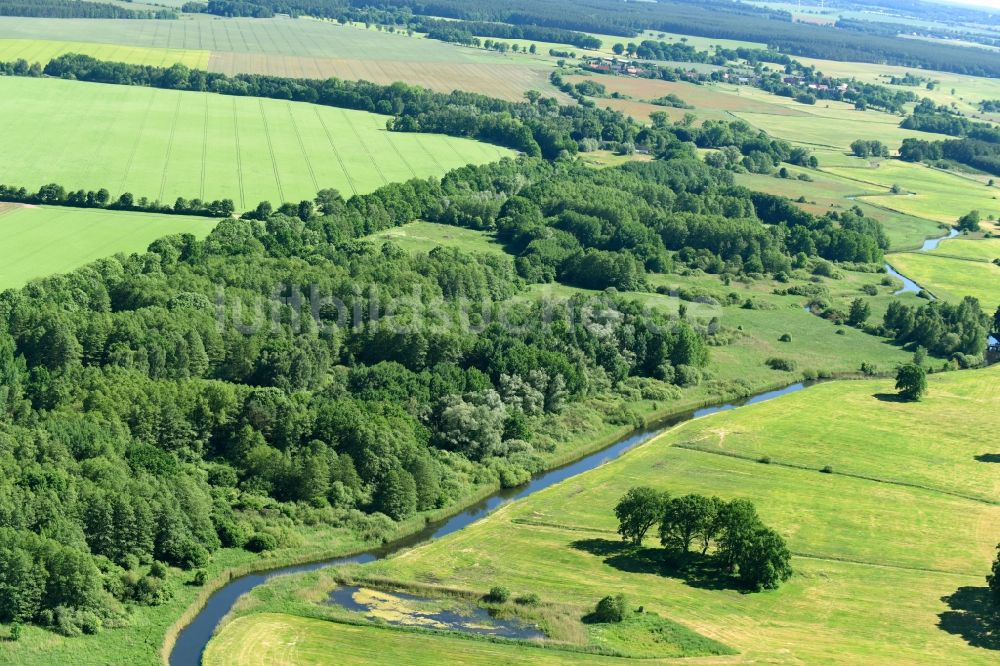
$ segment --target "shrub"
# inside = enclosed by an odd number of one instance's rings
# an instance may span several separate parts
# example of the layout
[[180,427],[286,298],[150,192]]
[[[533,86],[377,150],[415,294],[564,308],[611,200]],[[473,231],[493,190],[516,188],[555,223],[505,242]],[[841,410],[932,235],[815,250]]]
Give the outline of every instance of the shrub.
[[540,597],[535,593],[529,593],[520,596],[515,599],[515,603],[520,605],[531,606],[537,606],[540,602]]
[[274,535],[269,533],[259,532],[250,537],[244,546],[245,549],[251,552],[258,553],[276,549],[278,545],[277,539]]
[[863,362],[860,367],[862,373],[867,376],[873,376],[877,373],[877,369],[875,365],[871,363],[867,362]]
[[494,603],[506,603],[510,598],[510,590],[503,586],[493,586],[485,598],[487,602]]
[[613,596],[606,596],[597,603],[593,617],[594,621],[600,623],[618,623],[623,621],[625,617],[627,604],[626,598],[621,593]]
[[15,622],[10,627],[9,639],[13,642],[15,642],[19,640],[22,634],[22,624]]
[[760,458],[758,462],[762,463],[763,464],[771,464],[771,458],[768,456],[764,456]]
[[779,337],[779,341],[782,342],[792,342],[792,336],[788,333],[784,333]]
[[776,358],[771,358],[766,361],[767,366],[774,370],[790,372],[794,372],[797,366],[795,360],[774,357]]
[[195,573],[191,583],[196,586],[202,586],[206,583],[207,579],[207,572],[203,569],[198,569]]
[[866,284],[861,287],[861,291],[866,294],[872,296],[876,296],[878,293],[878,288],[874,285],[870,284]]
[[833,469],[831,465],[827,465],[820,469],[821,473],[829,474],[833,474]]

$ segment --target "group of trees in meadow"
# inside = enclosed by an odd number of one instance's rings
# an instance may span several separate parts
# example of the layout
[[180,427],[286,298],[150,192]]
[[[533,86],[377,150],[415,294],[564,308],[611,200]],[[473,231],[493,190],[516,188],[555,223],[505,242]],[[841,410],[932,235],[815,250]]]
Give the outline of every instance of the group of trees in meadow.
[[898,301],[890,302],[883,321],[882,332],[900,343],[923,347],[935,355],[943,357],[958,357],[959,363],[964,367],[978,364],[986,350],[987,335],[991,327],[990,318],[983,312],[979,300],[967,295],[960,303],[954,304],[936,300],[921,306],[910,306]]
[[641,486],[630,489],[615,506],[615,513],[619,523],[618,531],[624,540],[636,547],[641,547],[647,533],[657,525],[659,540],[669,558],[686,558],[694,550],[704,557],[714,548],[712,556],[743,588],[756,591],[776,588],[792,576],[791,555],[782,536],[762,523],[752,502],[744,499],[724,501],[719,498],[695,494],[673,497],[667,492]]
[[851,143],[850,147],[853,155],[857,157],[867,159],[872,158],[876,159],[883,158],[887,158],[891,155],[889,148],[879,140],[868,140],[858,139]]

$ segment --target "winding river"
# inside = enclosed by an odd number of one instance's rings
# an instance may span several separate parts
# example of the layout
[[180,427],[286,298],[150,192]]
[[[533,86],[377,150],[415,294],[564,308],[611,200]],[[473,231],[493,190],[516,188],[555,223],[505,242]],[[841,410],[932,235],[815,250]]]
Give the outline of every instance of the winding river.
[[573,462],[539,474],[526,484],[516,488],[502,490],[448,518],[430,523],[420,531],[386,545],[353,555],[280,568],[235,578],[212,594],[204,607],[179,634],[169,657],[169,666],[195,666],[200,663],[203,652],[217,627],[241,595],[250,591],[275,576],[303,572],[351,563],[365,563],[390,556],[402,550],[448,535],[482,519],[506,503],[526,497],[546,488],[595,468],[622,455],[631,449],[672,427],[692,419],[772,399],[802,390],[814,382],[804,383],[799,382],[778,390],[764,392],[744,400],[688,411],[665,418],[616,442],[609,446]]

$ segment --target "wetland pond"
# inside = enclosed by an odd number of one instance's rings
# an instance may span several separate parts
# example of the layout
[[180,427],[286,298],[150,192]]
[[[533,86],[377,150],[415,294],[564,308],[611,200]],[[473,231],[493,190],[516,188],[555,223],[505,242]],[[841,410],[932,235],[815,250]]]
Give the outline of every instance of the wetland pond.
[[363,615],[366,619],[391,625],[459,632],[515,639],[545,639],[545,634],[533,625],[527,624],[515,618],[502,618],[494,616],[488,609],[477,606],[472,601],[455,598],[435,598],[400,592],[390,592],[364,587],[343,585],[338,587],[330,594],[327,603]]

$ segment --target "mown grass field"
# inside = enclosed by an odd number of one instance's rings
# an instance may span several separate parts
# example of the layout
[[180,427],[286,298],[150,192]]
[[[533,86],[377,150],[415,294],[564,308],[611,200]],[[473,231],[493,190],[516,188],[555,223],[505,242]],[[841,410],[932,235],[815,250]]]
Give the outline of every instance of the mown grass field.
[[898,184],[913,196],[900,196],[869,198],[863,199],[905,214],[932,220],[946,224],[954,224],[958,218],[972,210],[979,210],[984,220],[989,214],[1000,215],[1000,189],[989,187],[973,179],[918,164],[909,163],[898,160],[883,161],[877,168],[824,167],[826,171],[865,184],[887,187]]
[[461,165],[494,161],[513,152],[488,144],[440,135],[391,133],[385,129],[386,116],[287,101],[44,79],[8,78],[0,79],[0,121],[5,129],[0,139],[4,159],[0,167],[0,182],[33,188],[54,181],[72,190],[107,188],[114,197],[125,191],[171,204],[178,197],[208,199],[231,198],[241,211],[263,200],[278,202],[311,199],[320,188],[335,187],[346,196],[370,191],[390,182],[442,173]]
[[191,233],[198,237],[206,237],[218,220],[202,217],[165,215],[57,207],[28,207],[12,204],[0,204],[0,233],[5,241],[0,246],[0,289],[17,288],[35,278],[67,272],[97,259],[119,253],[143,252],[153,240],[174,233]]
[[81,53],[99,59],[125,63],[168,67],[176,63],[180,63],[194,69],[206,69],[209,64],[210,51],[194,49],[161,48],[126,45],[102,44],[78,41],[56,41],[41,39],[0,39],[0,61],[12,61],[22,58],[31,63],[38,62],[43,65],[53,58],[68,53]]
[[[1000,405],[1000,368],[932,376],[929,396],[921,403],[899,403],[878,398],[893,391],[891,380],[830,383],[784,398],[690,422],[611,463],[503,509],[483,521],[439,541],[362,569],[364,574],[478,590],[504,583],[516,593],[534,591],[544,598],[579,604],[581,614],[602,595],[623,590],[633,601],[742,651],[738,662],[836,663],[993,664],[997,653],[981,646],[991,639],[976,633],[982,619],[981,590],[1000,534],[1000,486],[996,474],[995,414]],[[778,592],[748,595],[680,579],[661,566],[654,552],[622,550],[616,532],[612,505],[628,487],[644,483],[676,493],[696,492],[754,499],[764,519],[785,535],[794,554],[795,576]],[[413,659],[425,658],[439,647],[410,642]],[[328,630],[319,625],[296,638],[314,641]],[[832,465],[832,475],[818,472],[823,465]],[[755,460],[770,455],[770,466]]]

